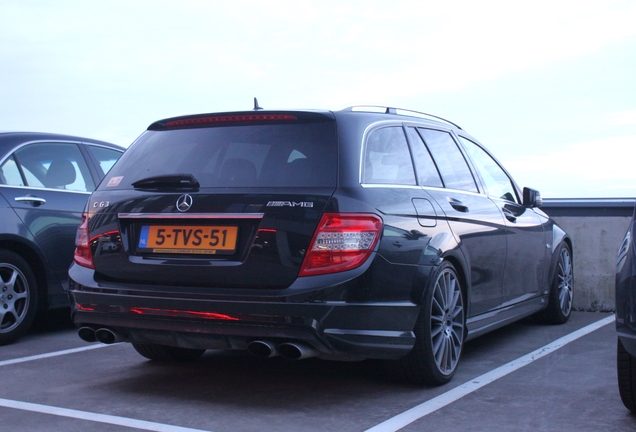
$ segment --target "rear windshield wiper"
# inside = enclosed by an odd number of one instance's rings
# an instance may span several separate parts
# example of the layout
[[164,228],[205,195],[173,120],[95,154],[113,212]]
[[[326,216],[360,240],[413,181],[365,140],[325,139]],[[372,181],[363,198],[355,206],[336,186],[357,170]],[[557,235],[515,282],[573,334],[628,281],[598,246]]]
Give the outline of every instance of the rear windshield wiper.
[[155,190],[176,189],[194,190],[198,189],[200,185],[196,178],[191,174],[170,174],[168,175],[164,175],[149,177],[135,181],[132,185],[135,189]]

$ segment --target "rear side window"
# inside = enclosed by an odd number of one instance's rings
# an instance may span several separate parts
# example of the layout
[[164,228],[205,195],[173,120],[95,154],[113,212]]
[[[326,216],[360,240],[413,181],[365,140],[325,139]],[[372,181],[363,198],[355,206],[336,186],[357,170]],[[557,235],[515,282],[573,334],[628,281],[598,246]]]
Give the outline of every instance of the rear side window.
[[87,147],[92,154],[97,160],[102,171],[102,175],[106,174],[112,167],[121,155],[123,152],[100,146],[88,145]]
[[4,180],[10,185],[88,192],[92,191],[95,187],[86,162],[78,146],[72,143],[33,143],[18,149],[11,158],[7,159],[0,169],[3,173]]
[[474,179],[463,155],[451,135],[446,132],[422,128],[417,128],[427,146],[441,174],[444,184],[446,188],[456,189],[473,192],[478,192]]
[[203,187],[335,187],[337,179],[337,147],[334,122],[322,122],[317,123],[246,125],[158,131],[146,131],[123,155],[108,174],[101,188],[120,189],[131,189],[134,182],[149,177],[174,174],[192,174]]
[[443,184],[436,166],[430,154],[419,135],[413,127],[407,127],[407,133],[412,145],[414,159],[417,170],[418,180],[420,185],[424,186],[443,187]]
[[6,184],[16,186],[24,186],[24,180],[23,180],[18,167],[15,161],[11,155],[0,167],[0,184]]
[[363,183],[374,184],[415,185],[415,175],[409,148],[402,127],[397,126],[395,127],[387,127],[375,130],[370,133],[367,139],[364,152],[363,175]]

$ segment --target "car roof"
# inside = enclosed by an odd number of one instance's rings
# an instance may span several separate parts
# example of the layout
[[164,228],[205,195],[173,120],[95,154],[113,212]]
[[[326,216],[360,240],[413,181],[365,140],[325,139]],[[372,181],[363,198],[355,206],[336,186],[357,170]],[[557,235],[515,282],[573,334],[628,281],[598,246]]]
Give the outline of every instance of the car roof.
[[48,140],[53,141],[65,141],[95,144],[114,149],[124,151],[124,147],[111,143],[95,139],[63,134],[40,132],[12,131],[0,131],[0,149],[3,153],[20,144],[35,141],[44,141]]
[[[341,116],[347,117],[352,116],[367,119],[373,122],[385,120],[414,121],[422,121],[432,124],[462,130],[460,126],[441,117],[421,112],[405,109],[372,105],[361,105],[342,108],[337,110],[315,109],[267,110],[260,108],[248,111],[238,111],[203,113],[178,116],[155,121],[149,126],[147,130],[165,130],[170,123],[182,123],[181,126],[192,127],[207,125],[214,123],[218,125],[225,124],[236,124],[231,118],[250,117],[253,122],[253,117],[279,116],[288,114],[305,118],[314,118],[335,119]],[[225,117],[223,122],[215,122],[205,121],[215,117]]]

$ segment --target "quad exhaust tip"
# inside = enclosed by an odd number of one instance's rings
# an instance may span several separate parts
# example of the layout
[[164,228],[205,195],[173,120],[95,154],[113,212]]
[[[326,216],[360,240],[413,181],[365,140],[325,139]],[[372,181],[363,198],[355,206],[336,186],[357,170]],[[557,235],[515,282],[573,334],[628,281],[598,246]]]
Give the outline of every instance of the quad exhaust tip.
[[105,344],[110,344],[117,343],[123,341],[123,337],[120,335],[107,328],[100,328],[95,331],[95,336],[98,341]]
[[78,331],[78,336],[83,340],[87,342],[96,342],[97,340],[94,329],[90,327],[80,327]]
[[123,341],[123,337],[119,334],[109,329],[105,328],[100,328],[96,330],[91,327],[84,326],[78,329],[78,336],[83,340],[87,342],[94,342],[98,341],[105,344],[111,344]]
[[317,355],[317,351],[312,347],[301,343],[291,342],[286,342],[278,345],[278,352],[282,357],[293,360],[298,360],[313,357]]
[[260,358],[270,358],[278,355],[276,348],[276,346],[273,342],[267,341],[256,340],[249,343],[247,347],[248,352],[253,355]]
[[313,357],[317,355],[317,351],[312,347],[303,343],[293,342],[284,342],[277,345],[271,341],[256,340],[249,343],[247,347],[248,352],[253,355],[260,358],[270,358],[279,355],[284,358],[292,360],[298,360]]

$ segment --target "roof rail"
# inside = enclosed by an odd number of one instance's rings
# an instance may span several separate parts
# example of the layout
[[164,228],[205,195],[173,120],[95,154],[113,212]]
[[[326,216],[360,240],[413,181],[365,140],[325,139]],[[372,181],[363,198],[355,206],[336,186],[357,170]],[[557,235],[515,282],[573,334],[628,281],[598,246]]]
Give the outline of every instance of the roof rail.
[[370,105],[362,105],[358,106],[352,106],[341,109],[343,111],[360,111],[391,114],[398,115],[402,115],[421,118],[427,118],[441,121],[451,125],[461,130],[463,129],[458,125],[441,117],[433,115],[412,110],[390,107]]

